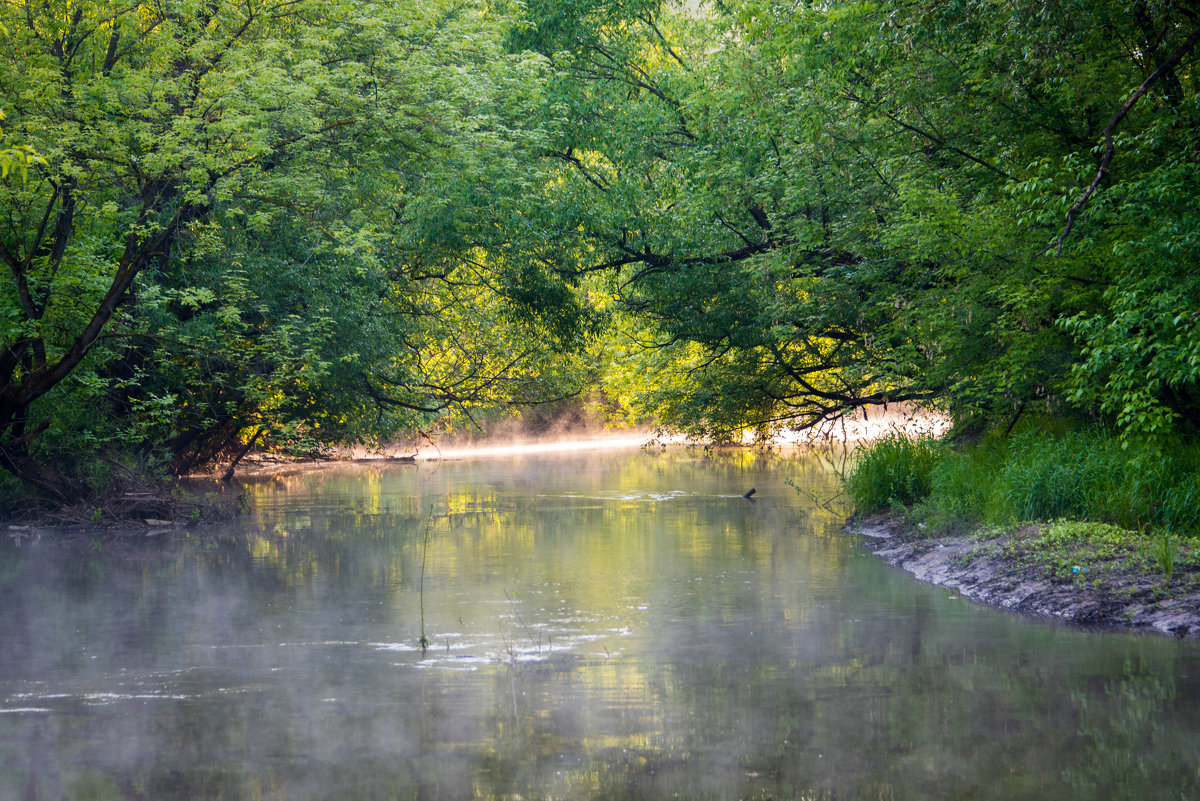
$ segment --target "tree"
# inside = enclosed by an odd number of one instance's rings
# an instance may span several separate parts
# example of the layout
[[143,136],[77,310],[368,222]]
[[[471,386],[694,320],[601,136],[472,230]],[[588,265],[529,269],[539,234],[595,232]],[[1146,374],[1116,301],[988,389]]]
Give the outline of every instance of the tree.
[[[511,262],[523,246],[503,217],[524,183],[539,180],[525,155],[540,142],[540,131],[521,125],[546,68],[540,59],[500,50],[512,18],[472,2],[343,3],[336,0],[257,0],[235,3],[176,0],[154,4],[14,3],[0,10],[6,52],[0,82],[14,130],[47,158],[24,183],[6,182],[0,190],[0,253],[9,269],[0,296],[0,463],[32,487],[61,502],[90,491],[77,454],[125,448],[183,471],[247,440],[299,430],[322,442],[379,437],[444,410],[519,396],[533,362],[556,359],[551,346],[580,335],[583,313],[571,290]],[[532,307],[551,337],[529,334]],[[464,319],[469,304],[486,321]]]
[[575,3],[569,25],[548,5],[531,4],[544,48],[569,77],[557,87],[578,124],[559,137],[550,156],[562,162],[561,230],[581,229],[583,268],[615,270],[612,288],[626,311],[649,324],[655,363],[678,374],[642,395],[645,405],[676,426],[707,434],[808,426],[866,404],[907,399],[946,409],[961,423],[1010,423],[1027,408],[1077,409],[1125,424],[1194,417],[1194,287],[1190,207],[1195,122],[1191,65],[1197,18],[1189,3],[1140,3],[1010,2],[785,4],[749,0],[715,3],[705,19],[671,13],[653,4]]

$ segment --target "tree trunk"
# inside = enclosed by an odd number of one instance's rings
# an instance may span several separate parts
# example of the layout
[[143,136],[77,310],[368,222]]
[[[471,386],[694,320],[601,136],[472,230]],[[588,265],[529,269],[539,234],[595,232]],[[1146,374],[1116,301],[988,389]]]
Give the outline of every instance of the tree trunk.
[[29,441],[48,426],[43,424],[30,434],[18,436],[9,442],[0,446],[0,466],[9,471],[25,485],[31,488],[39,495],[59,504],[64,504],[79,500],[85,495],[85,488],[76,483],[65,480],[62,476],[35,460],[30,454],[28,448]]
[[241,460],[252,448],[260,437],[264,432],[265,428],[260,426],[244,447],[237,453],[223,476],[221,481],[228,482],[232,480],[236,466]]

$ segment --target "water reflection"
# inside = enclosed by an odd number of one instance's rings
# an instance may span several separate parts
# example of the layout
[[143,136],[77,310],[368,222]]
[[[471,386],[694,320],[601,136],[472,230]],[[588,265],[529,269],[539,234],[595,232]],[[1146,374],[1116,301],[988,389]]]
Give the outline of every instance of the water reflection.
[[[376,467],[275,478],[251,486],[252,513],[234,523],[131,548],[107,547],[71,558],[48,547],[4,551],[0,574],[0,799],[588,798],[1091,799],[1196,797],[1200,737],[1200,655],[1194,643],[1074,632],[980,609],[883,566],[839,531],[837,516],[810,503],[784,481],[828,497],[836,486],[828,465],[771,454],[706,454],[680,449]],[[424,555],[425,626],[434,647],[421,652],[418,585]],[[755,505],[739,496],[756,486]]]

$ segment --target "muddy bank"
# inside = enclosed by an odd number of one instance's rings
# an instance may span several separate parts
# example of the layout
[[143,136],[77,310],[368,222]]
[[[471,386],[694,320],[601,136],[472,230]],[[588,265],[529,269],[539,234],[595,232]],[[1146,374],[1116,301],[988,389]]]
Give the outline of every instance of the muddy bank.
[[1164,594],[1161,582],[1146,576],[1128,576],[1097,588],[1053,579],[1038,567],[1022,565],[1004,557],[1010,534],[984,538],[965,536],[909,538],[897,521],[885,518],[849,522],[847,530],[861,535],[863,544],[890,564],[900,567],[917,579],[956,590],[963,597],[997,608],[1089,627],[1115,627],[1156,632],[1180,638],[1200,639],[1200,589],[1174,594]]

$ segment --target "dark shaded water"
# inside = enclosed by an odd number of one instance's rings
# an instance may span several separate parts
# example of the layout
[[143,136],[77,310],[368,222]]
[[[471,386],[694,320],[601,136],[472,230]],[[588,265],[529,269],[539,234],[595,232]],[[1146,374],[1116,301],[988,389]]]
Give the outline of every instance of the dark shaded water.
[[[885,566],[839,530],[839,520],[784,482],[828,497],[836,482],[820,461],[750,453],[718,455],[672,450],[593,453],[336,470],[264,481],[250,487],[251,514],[231,525],[99,546],[72,558],[46,545],[0,550],[0,799],[1072,799],[1179,799],[1200,797],[1200,649],[1192,642],[1068,630],[982,609]],[[419,650],[421,559],[427,535],[424,604],[429,653]],[[738,497],[757,486],[756,504]]]

